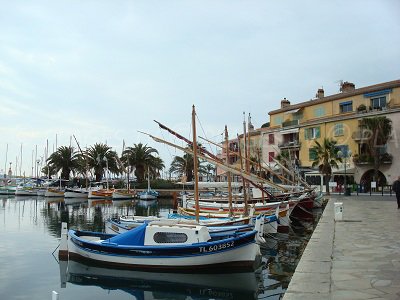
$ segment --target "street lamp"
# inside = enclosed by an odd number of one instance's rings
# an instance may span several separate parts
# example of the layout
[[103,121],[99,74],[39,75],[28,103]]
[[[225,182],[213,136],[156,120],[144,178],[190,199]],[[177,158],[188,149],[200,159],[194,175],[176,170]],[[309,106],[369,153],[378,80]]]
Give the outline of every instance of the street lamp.
[[340,151],[338,151],[338,156],[342,158],[344,158],[344,195],[348,196],[350,195],[350,191],[347,190],[347,158],[350,158],[352,154],[351,150],[347,150],[347,148],[344,152]]

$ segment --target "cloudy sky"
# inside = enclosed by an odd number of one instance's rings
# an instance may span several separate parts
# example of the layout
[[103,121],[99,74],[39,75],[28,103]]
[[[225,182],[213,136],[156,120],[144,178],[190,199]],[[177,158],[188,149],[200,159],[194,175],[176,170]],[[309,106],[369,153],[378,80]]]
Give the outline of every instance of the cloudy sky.
[[283,96],[295,104],[313,98],[318,88],[323,87],[326,95],[338,93],[340,80],[351,81],[358,87],[399,79],[400,35],[400,2],[396,0],[312,1],[169,1],[118,1],[12,1],[0,0],[0,171],[12,161],[13,171],[17,160],[29,176],[31,172],[33,151],[38,147],[38,157],[42,156],[48,140],[50,151],[57,145],[69,145],[74,134],[83,148],[98,142],[106,142],[120,153],[124,139],[127,146],[142,142],[158,149],[168,168],[174,155],[182,155],[138,133],[139,129],[168,139],[168,134],[159,130],[153,119],[157,120],[190,138],[191,108],[195,104],[198,117],[198,134],[219,142],[225,124],[233,138],[242,129],[243,112],[250,113],[256,128],[269,121],[268,111],[279,108]]

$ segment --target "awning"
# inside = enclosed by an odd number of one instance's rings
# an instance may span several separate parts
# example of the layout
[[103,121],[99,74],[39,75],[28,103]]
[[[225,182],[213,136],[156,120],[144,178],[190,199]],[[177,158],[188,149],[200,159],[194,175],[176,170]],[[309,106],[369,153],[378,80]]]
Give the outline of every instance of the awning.
[[299,128],[292,128],[294,129],[289,129],[280,131],[281,134],[286,134],[297,133],[299,132]]
[[352,104],[352,101],[348,101],[346,102],[342,102],[338,105],[343,106],[344,105],[348,105]]
[[383,90],[375,92],[367,93],[363,95],[366,98],[381,96],[388,94],[392,92],[392,89],[387,89]]
[[297,109],[296,109],[284,112],[284,114],[291,114],[296,113],[301,109],[303,108],[299,108]]

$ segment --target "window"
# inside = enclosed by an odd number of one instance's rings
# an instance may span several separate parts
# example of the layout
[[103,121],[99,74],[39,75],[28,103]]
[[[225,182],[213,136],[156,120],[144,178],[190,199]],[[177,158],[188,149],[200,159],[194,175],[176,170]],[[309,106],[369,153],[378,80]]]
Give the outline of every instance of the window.
[[281,125],[283,122],[283,117],[281,116],[277,116],[273,119],[275,120],[275,125]]
[[268,156],[269,158],[269,162],[273,162],[274,160],[273,161],[275,154],[274,152],[269,152]]
[[352,102],[353,101],[346,101],[348,102],[344,102],[340,103],[340,113],[344,113],[353,111]]
[[381,97],[371,98],[371,105],[372,109],[379,109],[385,107],[386,107],[386,96]]
[[316,159],[317,155],[317,153],[315,149],[313,148],[309,148],[309,159],[310,161],[314,161]]
[[323,117],[325,114],[325,108],[323,107],[318,107],[314,109],[314,116],[318,118],[319,117]]
[[268,136],[268,140],[269,144],[274,144],[274,134],[269,134]]
[[334,136],[343,136],[344,134],[343,123],[337,123],[336,125],[335,123],[334,130]]
[[300,112],[294,113],[292,115],[293,120],[297,120],[298,121],[302,119],[303,118],[303,114],[302,111],[298,111]]
[[186,234],[185,233],[167,232],[156,232],[154,235],[154,241],[157,243],[182,243],[186,242],[188,238]]
[[308,140],[319,138],[320,138],[320,127],[314,127],[310,128],[306,128],[305,131],[305,139]]

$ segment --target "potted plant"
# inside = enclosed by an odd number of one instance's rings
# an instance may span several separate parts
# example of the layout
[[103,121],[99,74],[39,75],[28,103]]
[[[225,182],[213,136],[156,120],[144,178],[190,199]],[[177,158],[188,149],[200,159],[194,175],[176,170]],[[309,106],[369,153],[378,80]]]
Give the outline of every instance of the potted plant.
[[365,105],[364,104],[360,104],[357,109],[357,110],[359,113],[366,112],[366,108],[367,109]]

